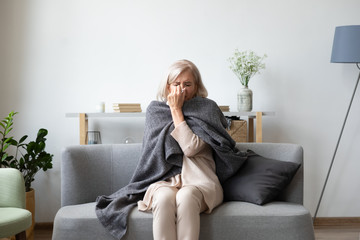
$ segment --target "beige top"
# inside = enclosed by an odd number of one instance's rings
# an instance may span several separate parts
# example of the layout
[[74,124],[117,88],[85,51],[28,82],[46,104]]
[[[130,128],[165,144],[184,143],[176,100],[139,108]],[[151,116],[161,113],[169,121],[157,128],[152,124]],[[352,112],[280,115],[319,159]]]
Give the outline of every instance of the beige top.
[[203,141],[196,135],[192,131],[184,121],[173,130],[171,134],[180,146],[184,154],[181,174],[172,177],[166,181],[161,181],[151,184],[145,194],[143,200],[138,202],[138,210],[145,211],[151,210],[152,200],[153,193],[160,187],[166,186],[180,188],[183,186],[189,186],[189,185],[197,187],[203,194],[205,203],[207,204],[207,208],[206,213],[210,213],[215,207],[222,203],[223,199],[223,191],[221,185],[215,172],[215,163],[212,154],[212,150],[210,146]]

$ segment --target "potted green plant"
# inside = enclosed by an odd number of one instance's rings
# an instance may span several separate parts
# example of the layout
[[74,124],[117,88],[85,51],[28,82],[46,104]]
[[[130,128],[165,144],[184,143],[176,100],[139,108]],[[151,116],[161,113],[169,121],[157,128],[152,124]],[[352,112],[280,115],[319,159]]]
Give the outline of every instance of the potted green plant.
[[[18,112],[12,112],[0,122],[0,167],[9,167],[18,169],[23,174],[26,192],[26,207],[32,214],[33,222],[31,227],[27,231],[27,239],[33,239],[33,232],[35,221],[35,194],[34,189],[31,188],[31,183],[34,181],[36,173],[41,170],[46,171],[52,168],[52,163],[53,155],[45,151],[46,143],[47,130],[43,128],[39,129],[35,141],[31,141],[27,143],[24,142],[28,137],[26,134],[17,141],[12,137],[8,136],[13,128],[13,118]],[[12,145],[14,149],[10,149]],[[16,155],[11,155],[12,153]]]
[[[46,143],[46,138],[48,131],[43,128],[39,129],[35,141],[31,141],[27,143],[24,141],[29,137],[26,135],[22,136],[18,142],[12,136],[8,137],[9,133],[13,128],[13,118],[18,112],[12,112],[5,118],[0,122],[0,126],[2,130],[0,128],[0,165],[2,166],[14,168],[18,169],[22,173],[24,178],[26,191],[30,191],[32,183],[37,172],[41,170],[46,171],[52,168],[52,161],[53,155],[45,151]],[[9,150],[10,145],[15,147],[15,155],[10,155]]]
[[256,73],[260,73],[260,69],[265,69],[265,63],[262,61],[267,57],[266,53],[263,57],[258,56],[255,52],[251,51],[243,51],[241,52],[237,49],[235,49],[234,55],[227,60],[230,62],[230,68],[235,74],[239,79],[242,87],[238,93],[238,111],[252,111],[252,91],[248,87],[249,81]]

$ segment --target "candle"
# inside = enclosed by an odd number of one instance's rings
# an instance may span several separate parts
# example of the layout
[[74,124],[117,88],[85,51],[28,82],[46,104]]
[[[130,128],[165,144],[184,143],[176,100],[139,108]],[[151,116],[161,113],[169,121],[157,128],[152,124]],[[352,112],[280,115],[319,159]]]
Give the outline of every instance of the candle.
[[103,102],[99,102],[96,106],[96,112],[102,113],[105,112],[105,103]]

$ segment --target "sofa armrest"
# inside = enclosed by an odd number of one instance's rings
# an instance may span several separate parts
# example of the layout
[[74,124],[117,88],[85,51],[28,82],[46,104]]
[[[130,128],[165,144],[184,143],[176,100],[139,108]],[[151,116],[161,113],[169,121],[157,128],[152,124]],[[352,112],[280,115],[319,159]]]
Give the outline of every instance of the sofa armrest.
[[241,150],[245,150],[249,149],[264,157],[278,160],[285,161],[300,163],[301,165],[291,182],[283,191],[280,195],[277,200],[282,201],[292,202],[294,203],[303,204],[303,148],[299,145],[295,144],[275,143],[237,143],[237,147]]

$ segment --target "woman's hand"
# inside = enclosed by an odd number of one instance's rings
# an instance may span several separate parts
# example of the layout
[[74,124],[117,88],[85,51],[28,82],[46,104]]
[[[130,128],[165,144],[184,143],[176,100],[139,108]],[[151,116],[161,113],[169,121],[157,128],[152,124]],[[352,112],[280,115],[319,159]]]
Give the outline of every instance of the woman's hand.
[[168,104],[171,110],[181,110],[185,100],[185,93],[184,89],[182,89],[180,85],[177,86],[172,88],[172,90],[169,94],[167,98]]
[[185,91],[179,86],[175,86],[177,87],[172,88],[172,90],[169,94],[167,98],[168,104],[170,108],[173,120],[175,127],[179,125],[180,123],[184,121],[184,117],[183,114],[182,109],[185,99]]

